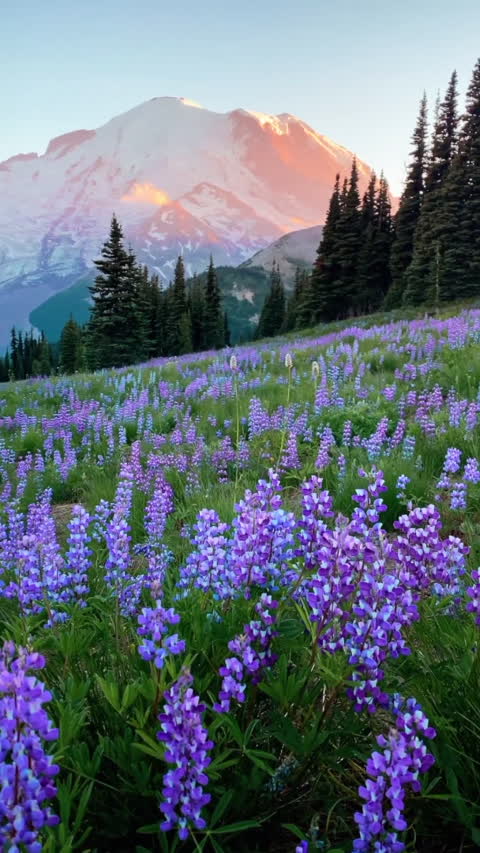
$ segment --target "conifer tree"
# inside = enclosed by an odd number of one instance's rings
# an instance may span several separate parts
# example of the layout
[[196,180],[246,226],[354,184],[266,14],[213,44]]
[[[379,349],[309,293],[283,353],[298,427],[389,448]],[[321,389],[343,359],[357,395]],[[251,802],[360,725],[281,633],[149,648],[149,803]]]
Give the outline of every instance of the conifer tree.
[[15,327],[12,327],[10,337],[11,368],[14,379],[19,379],[23,378],[23,364],[20,350],[19,350],[17,333]]
[[391,284],[391,275],[390,260],[393,237],[393,225],[389,187],[383,171],[380,176],[375,208],[375,236],[373,250],[372,272],[370,286],[372,294],[371,304],[374,310],[378,309],[382,304]]
[[145,282],[145,271],[137,263],[136,258],[130,248],[127,254],[127,263],[124,277],[120,281],[120,287],[116,309],[116,338],[113,350],[115,355],[116,366],[120,366],[135,363],[145,358],[148,353],[147,329],[148,325],[148,298],[147,294],[148,280],[148,271],[146,272],[147,280]]
[[[467,93],[465,117],[460,137],[456,169],[451,169],[451,183],[448,189],[451,206],[444,239],[444,279],[442,283],[442,298],[467,298],[480,293],[480,58],[475,66]],[[460,216],[456,218],[454,210],[459,200],[461,205]],[[456,191],[458,195],[456,203],[452,198]]]
[[[360,199],[358,187],[359,179],[356,158],[354,158],[344,205],[341,209],[337,227],[339,272],[336,289],[334,281],[333,291],[330,298],[331,309],[328,319],[347,316],[351,311],[355,298],[355,286],[357,278],[358,257],[361,241],[361,224]],[[336,307],[332,299],[335,293],[338,301]]]
[[405,273],[411,262],[413,256],[415,232],[419,220],[425,184],[425,171],[427,160],[427,101],[425,93],[421,100],[419,113],[412,139],[411,161],[409,166],[404,190],[402,194],[394,225],[395,231],[391,254],[391,273],[392,283],[386,298],[386,307],[396,307],[401,304],[406,284]]
[[415,235],[413,257],[405,275],[406,287],[403,300],[405,304],[417,305],[426,301],[433,301],[441,294],[436,294],[436,288],[440,287],[441,267],[445,240],[446,210],[445,183],[457,150],[458,132],[457,88],[457,74],[453,71],[444,99],[438,106],[433,133],[431,152],[429,157],[425,181],[425,191]]
[[50,346],[44,334],[42,332],[38,353],[39,370],[38,372],[40,376],[50,376],[52,369],[52,355]]
[[339,193],[339,177],[337,176],[324,230],[311,278],[310,295],[313,305],[313,310],[309,312],[307,302],[304,307],[305,313],[310,313],[313,321],[328,321],[346,316],[351,312],[355,297],[355,287],[357,278],[358,258],[361,240],[361,221],[358,168],[354,157],[349,180],[345,179],[341,193]]
[[378,189],[375,188],[375,182],[372,178],[364,198],[362,208],[362,245],[360,250],[356,285],[357,291],[357,297],[353,305],[356,311],[362,313],[370,313],[378,309],[382,304],[390,285],[390,255],[392,239],[392,226],[391,205],[388,184],[382,172],[378,184]]
[[224,342],[224,331],[223,316],[221,294],[212,255],[210,259],[205,286],[205,343],[206,349],[217,349],[223,346]]
[[178,327],[178,354],[183,355],[192,352],[192,334],[190,314],[186,311],[181,315]]
[[296,328],[299,320],[299,313],[302,296],[302,274],[299,267],[297,265],[295,272],[294,284],[292,294],[288,297],[286,307],[283,331],[292,331]]
[[209,348],[206,344],[206,332],[205,328],[206,314],[205,290],[200,279],[195,273],[190,284],[189,304],[192,332],[192,346],[194,351],[201,351]]
[[[315,261],[308,290],[303,293],[302,318],[302,325],[310,325],[330,313],[330,292],[332,284],[338,279],[339,271],[339,260],[338,225],[343,207],[346,203],[348,187],[344,181],[342,196],[340,192],[340,175],[337,173],[320,244],[317,250],[317,257]],[[309,319],[305,324],[307,315]]]
[[295,328],[307,328],[313,326],[316,321],[316,316],[312,309],[313,301],[313,287],[312,283],[313,275],[306,270],[304,270],[300,273],[298,285],[298,297],[295,312]]
[[264,302],[260,316],[256,334],[256,337],[260,338],[273,336],[279,333],[282,329],[285,317],[285,293],[278,265],[274,261],[272,268],[270,279],[270,288]]
[[372,290],[371,283],[376,224],[376,176],[373,171],[370,180],[362,201],[360,224],[360,248],[358,258],[355,286],[355,292],[352,299],[352,306],[354,313],[364,313],[368,311],[372,300],[371,295]]
[[82,335],[82,330],[71,314],[69,319],[62,330],[60,341],[59,364],[61,372],[68,374],[72,374],[81,369],[84,357]]
[[7,349],[4,357],[0,359],[0,382],[6,382],[10,379],[9,372],[9,368],[8,349]]
[[[131,353],[135,360],[144,360],[154,356],[156,347],[156,332],[154,318],[156,317],[155,292],[154,281],[150,277],[147,265],[141,266],[137,264],[135,256],[132,255],[134,269],[133,278],[136,283],[136,291],[134,295],[134,303],[136,314],[136,321],[134,330],[136,341],[135,350]],[[132,350],[134,350],[134,344],[132,340]]]
[[17,347],[18,357],[18,374],[17,378],[21,380],[25,378],[25,370],[24,353],[23,336],[21,330],[18,333]]
[[156,355],[163,356],[167,355],[171,331],[170,313],[170,303],[171,287],[170,285],[165,288],[158,290],[158,299],[156,317],[156,325],[159,332],[157,340],[157,348]]
[[100,367],[120,366],[122,362],[125,330],[125,324],[122,320],[123,308],[122,299],[125,282],[131,271],[131,262],[123,244],[123,232],[114,214],[112,218],[109,238],[103,245],[100,259],[94,262],[99,272],[93,286],[89,288],[93,302],[90,316],[89,331],[89,344],[95,366]]
[[183,258],[179,255],[175,269],[174,280],[169,297],[168,303],[169,312],[168,316],[169,322],[167,348],[168,346],[168,354],[177,355],[192,351],[191,328],[191,324],[188,312],[185,278],[185,272]]

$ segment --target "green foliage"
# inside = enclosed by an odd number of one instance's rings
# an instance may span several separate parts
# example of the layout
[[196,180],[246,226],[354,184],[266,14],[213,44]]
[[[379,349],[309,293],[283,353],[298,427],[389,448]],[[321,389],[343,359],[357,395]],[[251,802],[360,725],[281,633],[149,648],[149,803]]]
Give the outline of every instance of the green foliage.
[[272,337],[279,334],[283,330],[285,323],[285,293],[278,265],[274,262],[272,269],[270,280],[270,289],[265,300],[260,316],[256,334],[258,338]]
[[395,307],[401,304],[405,285],[405,274],[412,260],[417,225],[419,220],[425,184],[425,173],[427,157],[427,101],[425,93],[422,98],[416,126],[413,134],[411,160],[407,174],[405,186],[395,218],[395,231],[391,254],[391,270],[392,284],[387,299],[388,307]]

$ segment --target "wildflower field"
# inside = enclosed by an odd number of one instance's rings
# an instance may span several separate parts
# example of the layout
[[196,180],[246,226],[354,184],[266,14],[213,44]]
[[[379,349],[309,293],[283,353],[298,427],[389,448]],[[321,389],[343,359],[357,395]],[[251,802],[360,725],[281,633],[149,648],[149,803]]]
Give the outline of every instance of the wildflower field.
[[247,853],[326,851],[469,851],[480,847],[480,554],[480,311],[467,310],[457,316],[325,328],[313,336],[153,362],[141,368],[12,384],[0,388],[0,615],[3,644],[0,655],[0,838],[3,850]]

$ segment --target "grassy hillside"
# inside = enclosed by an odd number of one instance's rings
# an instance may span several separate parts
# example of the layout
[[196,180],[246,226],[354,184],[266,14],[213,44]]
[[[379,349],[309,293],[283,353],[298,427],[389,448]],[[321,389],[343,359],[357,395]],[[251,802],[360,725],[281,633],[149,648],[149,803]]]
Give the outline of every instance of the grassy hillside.
[[[289,853],[294,850],[350,853],[354,849],[447,853],[476,850],[480,841],[480,712],[479,707],[480,527],[480,311],[448,308],[437,318],[398,313],[360,319],[235,349],[236,364],[226,352],[196,354],[103,373],[8,384],[2,390],[3,446],[0,628],[3,638],[42,656],[28,659],[8,645],[0,653],[7,716],[29,714],[3,731],[4,764],[22,759],[34,726],[36,757],[42,748],[52,759],[31,762],[28,774],[17,773],[13,800],[5,797],[4,810],[22,828],[38,780],[60,825],[45,826],[37,810],[31,843],[39,833],[46,851],[76,850],[175,853]],[[34,688],[20,673],[29,668],[49,693]],[[30,698],[43,705],[54,728],[30,708]],[[394,781],[395,809],[388,795]]]

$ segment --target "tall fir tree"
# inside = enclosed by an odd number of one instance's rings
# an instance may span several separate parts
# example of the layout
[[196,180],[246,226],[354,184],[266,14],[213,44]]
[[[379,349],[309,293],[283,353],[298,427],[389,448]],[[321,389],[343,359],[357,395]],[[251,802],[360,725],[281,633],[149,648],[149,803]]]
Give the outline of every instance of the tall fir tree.
[[340,175],[337,173],[320,244],[317,250],[317,255],[312,272],[308,290],[304,292],[302,310],[302,325],[312,325],[317,321],[331,313],[331,303],[330,296],[332,284],[338,279],[339,271],[339,256],[338,225],[343,207],[346,203],[348,188],[344,182],[342,196],[340,190]]
[[274,260],[270,278],[270,288],[264,302],[260,316],[256,334],[257,338],[270,337],[279,334],[283,327],[285,316],[285,292],[278,265]]
[[298,327],[299,319],[299,314],[302,297],[302,285],[303,281],[302,277],[302,273],[299,267],[297,266],[295,271],[295,275],[293,289],[287,300],[286,307],[283,331],[289,332]]
[[376,218],[376,201],[377,179],[376,175],[373,171],[362,200],[360,223],[360,248],[358,256],[355,289],[352,301],[352,308],[355,314],[368,312],[371,301],[371,290],[372,264],[374,249]]
[[[465,116],[459,142],[458,161],[456,173],[452,168],[452,184],[449,188],[450,199],[456,188],[460,191],[459,177],[461,181],[461,207],[459,220],[455,221],[455,214],[450,220],[447,227],[449,233],[445,240],[445,280],[443,284],[443,298],[468,298],[480,294],[480,58],[475,66],[467,93]],[[457,231],[453,232],[456,224]]]
[[299,273],[298,283],[297,280],[294,285],[294,293],[296,289],[298,294],[296,299],[295,308],[295,328],[307,328],[313,326],[316,321],[316,314],[312,311],[313,299],[313,273],[309,273],[306,269]]
[[362,207],[362,245],[360,250],[357,274],[357,292],[354,308],[361,313],[370,313],[379,309],[390,286],[390,254],[393,234],[390,196],[387,182],[382,172],[377,187],[373,178],[365,195]]
[[221,294],[218,279],[214,265],[212,256],[210,256],[210,261],[207,273],[205,288],[205,319],[204,323],[205,333],[205,343],[206,349],[220,349],[224,344],[224,326]]
[[130,248],[127,254],[127,265],[125,275],[121,281],[117,307],[116,320],[117,337],[114,349],[116,362],[118,366],[135,363],[145,358],[148,353],[147,326],[148,320],[148,303],[144,269],[138,265],[134,254]]
[[390,261],[393,236],[393,222],[389,186],[387,180],[382,172],[380,176],[375,211],[375,225],[374,258],[372,265],[372,275],[373,283],[371,287],[373,294],[372,308],[376,309],[381,306],[391,285],[391,272]]
[[355,157],[352,162],[350,178],[344,180],[341,193],[340,188],[339,176],[337,176],[321,241],[311,277],[310,288],[306,295],[311,301],[311,311],[307,300],[303,307],[303,312],[310,315],[312,322],[329,321],[344,317],[351,313],[356,297],[356,289],[358,266],[358,258],[361,241],[361,219],[358,169]]
[[421,100],[419,113],[412,139],[411,161],[408,170],[405,186],[395,218],[394,227],[394,237],[391,254],[391,275],[392,283],[386,298],[386,307],[397,307],[401,304],[406,286],[406,272],[412,260],[413,254],[415,233],[419,219],[425,186],[425,173],[427,161],[427,101],[425,93]]
[[416,227],[412,260],[405,274],[406,286],[403,298],[405,304],[418,305],[425,301],[434,302],[440,298],[443,260],[443,250],[445,242],[445,230],[447,226],[445,184],[457,151],[458,136],[457,73],[453,71],[444,99],[438,106],[433,132],[432,143],[425,179],[425,190],[418,222]]
[[122,321],[123,306],[122,301],[124,285],[131,272],[131,262],[123,243],[123,231],[114,214],[111,223],[109,239],[104,243],[101,252],[102,257],[94,262],[98,272],[94,285],[89,288],[93,303],[90,316],[89,329],[89,344],[95,366],[102,368],[121,366],[124,345],[125,325]]
[[11,364],[11,368],[12,374],[15,379],[19,379],[19,374],[23,368],[23,364],[20,369],[19,361],[18,344],[18,340],[17,333],[15,327],[12,327],[10,335],[10,344]]
[[24,351],[23,336],[21,331],[19,331],[18,334],[17,348],[18,356],[18,379],[24,379],[26,375],[25,372]]
[[83,350],[82,331],[80,327],[71,314],[69,319],[62,330],[60,341],[59,356],[59,366],[62,373],[72,374],[81,369],[84,356]]
[[168,296],[168,319],[169,323],[167,344],[168,354],[177,355],[183,354],[192,350],[191,329],[191,323],[188,310],[185,277],[185,272],[183,258],[179,256],[175,267],[174,280],[171,290]]
[[333,290],[337,297],[336,307],[331,299],[331,308],[328,319],[346,317],[351,313],[356,299],[356,289],[358,265],[358,258],[361,242],[361,220],[358,169],[355,157],[352,163],[351,172],[344,204],[341,209],[337,228],[339,269],[336,288],[334,281]]
[[201,351],[208,348],[206,345],[206,331],[205,327],[206,317],[206,309],[205,290],[201,281],[195,273],[190,283],[189,302],[189,307],[191,319],[192,337],[192,346],[194,351]]

